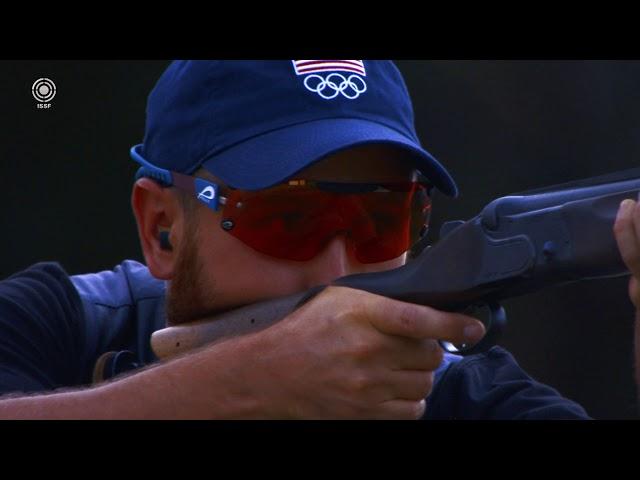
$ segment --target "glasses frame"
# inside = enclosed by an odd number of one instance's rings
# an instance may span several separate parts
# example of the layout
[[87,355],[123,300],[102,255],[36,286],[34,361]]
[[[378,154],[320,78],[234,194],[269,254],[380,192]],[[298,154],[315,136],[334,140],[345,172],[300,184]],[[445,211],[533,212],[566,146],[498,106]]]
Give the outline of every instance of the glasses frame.
[[[141,143],[131,148],[130,152],[133,159],[141,165],[136,174],[136,179],[144,177],[153,179],[165,187],[175,187],[193,196],[210,209],[216,212],[220,211],[220,205],[226,205],[230,198],[222,194],[225,187],[231,190],[240,190],[230,186],[223,187],[215,182],[196,176],[188,175],[154,166],[145,159],[138,153],[137,149],[142,147]],[[436,187],[420,171],[415,170],[411,181],[399,182],[333,182],[303,179],[293,179],[275,186],[302,186],[306,188],[310,186],[324,190],[345,193],[368,193],[382,190],[391,191],[389,188],[396,184],[405,186],[410,183],[417,183],[420,188],[426,192],[429,202],[427,209],[431,209],[432,190]],[[424,225],[427,229],[420,233],[420,238],[409,247],[409,251],[425,241],[429,220],[427,219]],[[223,220],[220,227],[226,231],[230,230]]]
[[[218,211],[220,205],[226,205],[228,197],[221,195],[223,187],[215,182],[196,176],[188,175],[154,166],[141,156],[136,149],[143,145],[136,145],[130,149],[131,157],[141,166],[136,174],[136,179],[144,177],[154,179],[166,187],[173,186],[185,192],[193,195],[212,210]],[[367,193],[384,190],[395,185],[405,185],[409,183],[417,183],[427,191],[427,195],[431,198],[434,186],[426,177],[416,170],[411,181],[407,182],[335,182],[314,180],[298,178],[289,180],[276,186],[286,185],[291,186],[302,186],[307,187],[312,186],[321,190],[345,193]],[[236,190],[236,188],[228,186],[232,190]]]

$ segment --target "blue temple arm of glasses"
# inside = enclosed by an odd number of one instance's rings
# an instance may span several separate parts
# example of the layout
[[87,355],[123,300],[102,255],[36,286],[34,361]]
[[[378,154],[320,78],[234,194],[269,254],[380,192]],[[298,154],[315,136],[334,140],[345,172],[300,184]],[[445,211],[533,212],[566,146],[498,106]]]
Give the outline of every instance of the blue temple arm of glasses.
[[141,165],[136,174],[136,179],[143,177],[148,177],[158,181],[165,186],[170,186],[174,185],[173,177],[171,171],[155,166],[147,161],[138,151],[142,148],[142,144],[134,145],[130,150],[130,157],[140,165]]

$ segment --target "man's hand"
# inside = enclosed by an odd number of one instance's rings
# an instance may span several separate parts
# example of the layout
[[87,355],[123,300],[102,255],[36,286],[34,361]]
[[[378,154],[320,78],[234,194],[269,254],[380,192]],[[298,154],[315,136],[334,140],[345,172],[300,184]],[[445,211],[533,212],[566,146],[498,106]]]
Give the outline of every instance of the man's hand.
[[264,405],[268,406],[267,416],[275,418],[358,418],[418,419],[424,414],[425,398],[432,389],[435,371],[442,361],[443,352],[436,340],[445,340],[456,343],[476,343],[484,334],[484,328],[478,320],[461,314],[444,312],[424,306],[402,302],[366,292],[343,287],[329,287],[309,302],[272,327],[253,335],[256,355],[254,373],[247,379],[255,388]]
[[640,309],[640,205],[635,201],[627,199],[621,203],[614,226],[614,232],[622,258],[632,274],[629,284],[629,296],[636,309]]
[[264,330],[228,339],[99,385],[94,388],[80,389],[0,399],[0,418],[85,419],[149,419],[332,418],[362,419],[366,418],[417,419],[424,413],[426,397],[433,386],[433,374],[444,356],[437,339],[458,343],[475,343],[483,336],[484,330],[480,322],[468,316],[438,311],[428,307],[401,302],[362,291],[341,287],[330,287],[281,321]]
[[629,282],[628,293],[631,301],[636,309],[634,331],[634,346],[635,368],[636,385],[640,396],[640,203],[633,200],[627,199],[621,203],[614,226],[614,232],[620,253],[622,258],[632,275]]

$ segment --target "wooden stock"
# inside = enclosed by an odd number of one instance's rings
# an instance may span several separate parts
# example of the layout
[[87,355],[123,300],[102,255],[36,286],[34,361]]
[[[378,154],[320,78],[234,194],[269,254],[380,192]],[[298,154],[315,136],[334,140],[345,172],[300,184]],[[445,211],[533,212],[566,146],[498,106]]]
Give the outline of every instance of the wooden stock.
[[270,326],[285,317],[325,288],[321,286],[307,291],[276,299],[252,304],[220,314],[212,318],[170,327],[154,332],[151,337],[151,346],[156,356],[161,359],[166,359],[212,343],[233,337],[261,330]]

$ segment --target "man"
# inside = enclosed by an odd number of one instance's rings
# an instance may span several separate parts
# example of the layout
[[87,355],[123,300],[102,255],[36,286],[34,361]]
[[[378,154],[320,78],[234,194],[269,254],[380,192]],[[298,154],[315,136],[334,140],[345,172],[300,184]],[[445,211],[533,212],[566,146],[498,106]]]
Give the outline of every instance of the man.
[[[6,280],[0,286],[0,391],[10,394],[0,400],[2,418],[386,418],[390,419],[447,418],[588,418],[584,409],[526,375],[507,352],[499,348],[466,359],[443,353],[437,341],[475,343],[485,334],[481,323],[471,317],[406,303],[347,288],[330,287],[279,322],[265,330],[217,343],[166,362],[158,362],[148,344],[151,333],[166,326],[214,316],[216,312],[320,286],[346,274],[382,271],[402,266],[428,220],[432,188],[454,197],[458,189],[446,169],[421,147],[415,132],[410,98],[398,70],[391,62],[350,60],[298,60],[294,61],[172,62],[149,96],[144,143],[133,148],[130,155],[141,166],[131,199],[146,266],[128,260],[109,272],[68,277],[58,264],[39,264]],[[108,381],[90,385],[94,371],[105,372]]]

